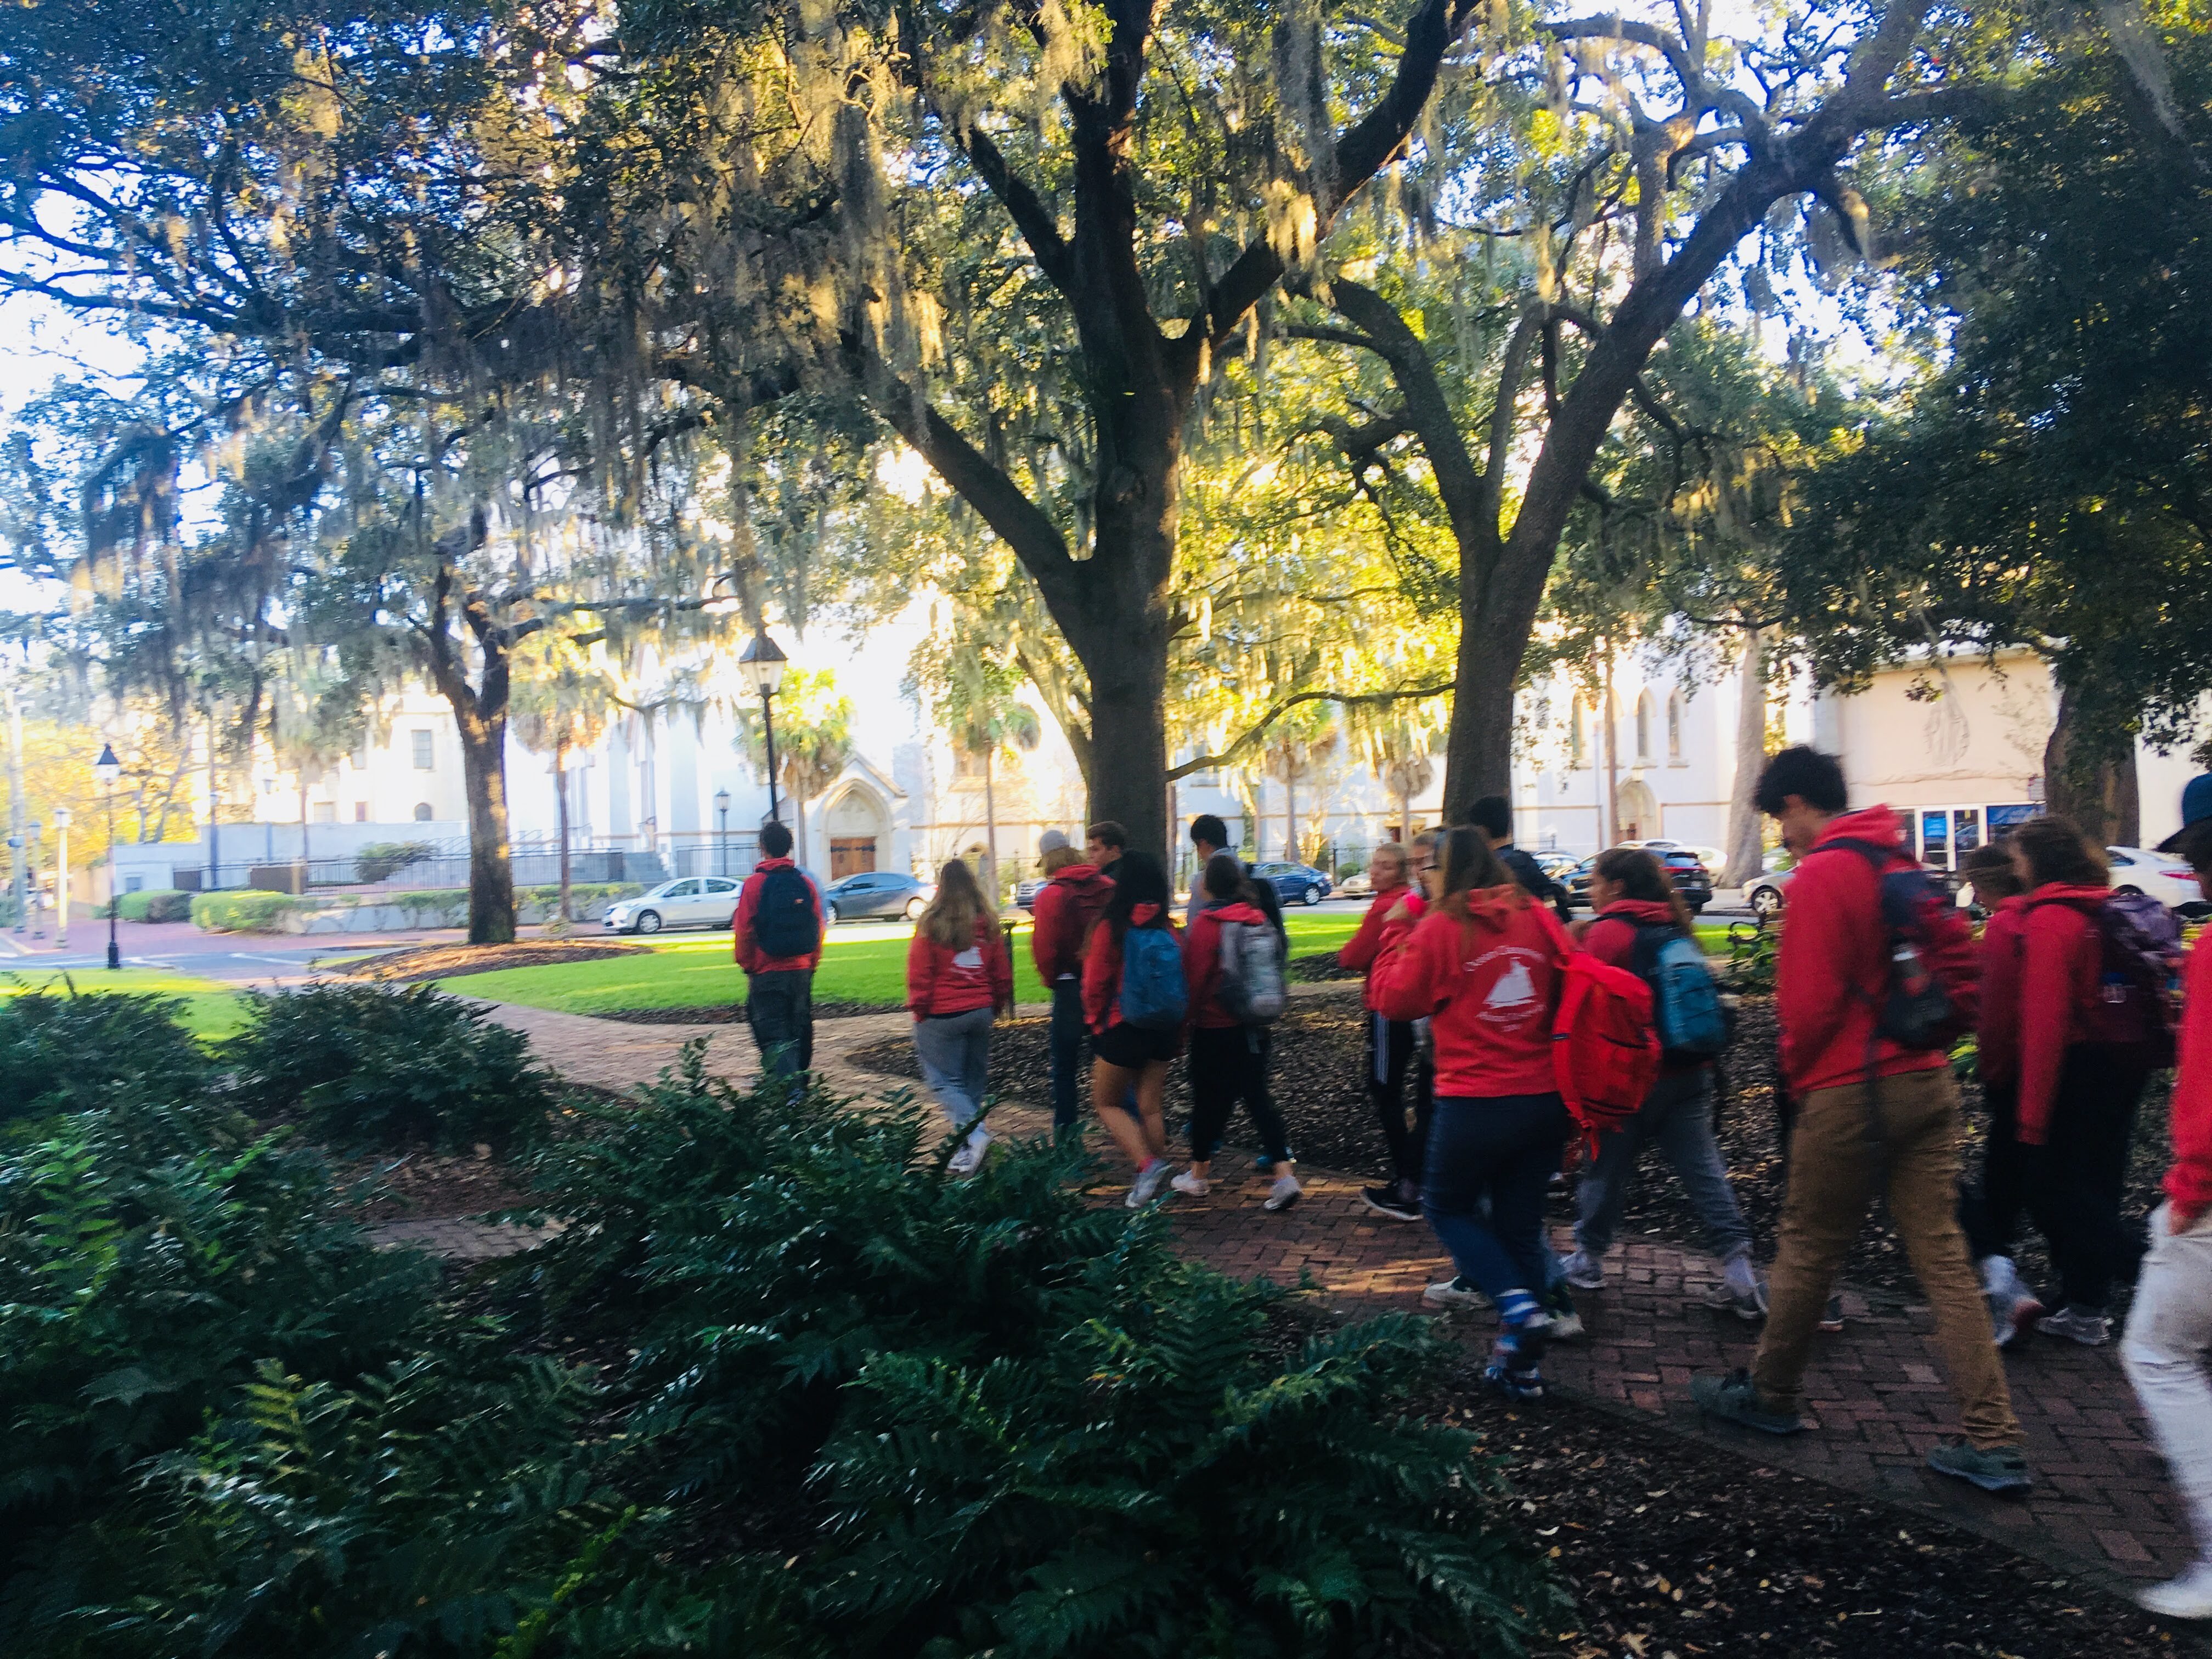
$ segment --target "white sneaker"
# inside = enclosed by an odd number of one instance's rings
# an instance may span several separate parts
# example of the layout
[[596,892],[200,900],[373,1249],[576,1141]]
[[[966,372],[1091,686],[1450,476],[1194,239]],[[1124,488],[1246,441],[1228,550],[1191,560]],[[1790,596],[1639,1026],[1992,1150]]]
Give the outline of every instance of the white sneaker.
[[2094,1311],[2068,1306],[2056,1313],[2045,1316],[2035,1327],[2040,1334],[2069,1339],[2087,1346],[2101,1346],[2110,1340],[2110,1320],[2106,1316]]
[[1126,1200],[1127,1206],[1133,1209],[1141,1208],[1156,1196],[1161,1186],[1167,1181],[1170,1166],[1164,1158],[1159,1158],[1138,1175]]
[[1481,1291],[1468,1280],[1455,1277],[1427,1285],[1421,1298],[1424,1305],[1434,1308],[1457,1310],[1479,1310],[1492,1306],[1491,1301]]
[[2200,1561],[2175,1580],[2145,1588],[2136,1595],[2136,1603],[2154,1614],[2174,1620],[2199,1620],[2212,1619],[2212,1561]]
[[1583,1249],[1577,1249],[1561,1264],[1563,1276],[1566,1284],[1577,1290],[1595,1291],[1602,1289],[1605,1284],[1605,1275],[1601,1257],[1594,1257]]
[[1211,1183],[1208,1179],[1187,1170],[1173,1177],[1170,1184],[1176,1192],[1194,1198],[1206,1197],[1210,1191]]
[[953,1175],[964,1176],[973,1175],[981,1165],[994,1139],[988,1131],[979,1128],[972,1133],[949,1160],[948,1170]]
[[1271,1212],[1279,1212],[1293,1206],[1303,1194],[1303,1188],[1294,1175],[1285,1174],[1274,1182],[1268,1197],[1263,1203],[1263,1209]]

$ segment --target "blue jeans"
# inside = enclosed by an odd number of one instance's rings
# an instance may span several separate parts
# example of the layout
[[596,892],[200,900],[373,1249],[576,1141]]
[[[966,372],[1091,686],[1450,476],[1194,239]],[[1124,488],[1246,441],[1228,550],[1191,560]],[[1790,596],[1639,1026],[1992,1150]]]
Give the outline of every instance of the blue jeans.
[[1079,1100],[1086,1074],[1082,1060],[1086,1032],[1079,981],[1066,978],[1053,984],[1049,1036],[1051,1086],[1054,1131],[1070,1130],[1077,1125],[1079,1114]]
[[941,1107],[953,1132],[963,1131],[981,1110],[988,1080],[988,1057],[994,1011],[988,1006],[955,1014],[918,1020],[914,1028],[915,1048],[926,1083]]
[[1713,1133],[1711,1070],[1702,1066],[1692,1072],[1660,1078],[1637,1115],[1618,1131],[1601,1136],[1595,1164],[1582,1178],[1577,1191],[1577,1244],[1590,1258],[1602,1257],[1613,1241],[1626,1202],[1628,1186],[1644,1147],[1656,1144],[1678,1176],[1707,1235],[1712,1251],[1723,1261],[1751,1253],[1752,1238],[1729,1183]]
[[1494,1303],[1514,1289],[1540,1295],[1549,1278],[1543,1223],[1547,1189],[1571,1132],[1571,1121],[1558,1093],[1497,1097],[1437,1099],[1424,1163],[1423,1210],[1431,1228],[1452,1256],[1458,1274],[1479,1286]]

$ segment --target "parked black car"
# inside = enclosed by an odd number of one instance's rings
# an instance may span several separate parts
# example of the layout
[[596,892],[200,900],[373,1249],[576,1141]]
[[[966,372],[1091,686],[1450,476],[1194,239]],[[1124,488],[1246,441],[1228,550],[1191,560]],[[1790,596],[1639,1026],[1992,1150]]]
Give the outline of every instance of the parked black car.
[[934,886],[911,875],[886,872],[856,872],[832,884],[824,892],[827,919],[830,923],[871,917],[902,916],[917,918],[934,894]]
[[[1647,848],[1665,865],[1674,887],[1693,915],[1699,914],[1711,902],[1713,889],[1711,876],[1696,854],[1682,849],[1664,849]],[[1580,862],[1565,879],[1571,905],[1586,908],[1589,906],[1589,887],[1596,859],[1595,855]]]
[[1330,877],[1313,866],[1281,861],[1267,861],[1252,866],[1254,879],[1271,884],[1282,903],[1316,904],[1328,896],[1334,887]]

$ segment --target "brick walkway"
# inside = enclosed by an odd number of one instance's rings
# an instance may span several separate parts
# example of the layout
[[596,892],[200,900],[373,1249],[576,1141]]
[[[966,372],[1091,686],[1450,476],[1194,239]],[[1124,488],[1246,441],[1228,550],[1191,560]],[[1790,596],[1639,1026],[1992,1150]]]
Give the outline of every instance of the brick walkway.
[[[2034,1341],[2008,1362],[2016,1408],[2040,1484],[2025,1501],[1992,1498],[1926,1472],[1920,1461],[1934,1441],[1955,1431],[1955,1413],[1935,1365],[1924,1309],[1846,1291],[1847,1331],[1827,1338],[1806,1385],[1811,1431],[1784,1440],[1702,1420],[1685,1393],[1690,1373],[1747,1364],[1756,1329],[1699,1304],[1717,1271],[1711,1259],[1655,1240],[1618,1247],[1607,1290],[1578,1297],[1589,1334],[1550,1351],[1546,1369],[1564,1393],[1744,1451],[1762,1462],[1936,1515],[2061,1568],[2110,1584],[2172,1575],[2189,1562],[2186,1526],[2112,1350]],[[1334,1310],[1349,1315],[1417,1306],[1421,1287],[1446,1271],[1446,1259],[1425,1226],[1387,1221],[1364,1209],[1356,1177],[1302,1168],[1309,1197],[1285,1217],[1268,1217],[1258,1207],[1265,1188],[1256,1176],[1202,1200],[1172,1200],[1181,1239],[1195,1255],[1229,1273],[1294,1284],[1309,1274]],[[706,1036],[714,1069],[742,1074],[754,1061],[742,1026],[641,1026],[501,1005],[496,1018],[528,1033],[546,1062],[580,1083],[624,1089],[672,1065],[687,1038]],[[821,1023],[816,1062],[836,1087],[876,1094],[889,1080],[851,1067],[851,1052],[908,1027],[903,1013]],[[528,1246],[518,1232],[465,1222],[398,1222],[377,1229],[379,1238],[477,1260]],[[1044,1113],[1010,1103],[994,1113],[1003,1132],[1033,1133],[1049,1127]],[[1480,1317],[1455,1316],[1449,1323],[1472,1344],[1486,1346],[1490,1331]]]

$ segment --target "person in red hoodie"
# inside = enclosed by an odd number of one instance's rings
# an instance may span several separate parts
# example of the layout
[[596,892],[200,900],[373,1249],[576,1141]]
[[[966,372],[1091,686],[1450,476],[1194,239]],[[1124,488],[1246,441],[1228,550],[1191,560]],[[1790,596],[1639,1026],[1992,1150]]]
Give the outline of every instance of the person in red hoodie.
[[[1374,896],[1353,938],[1337,951],[1340,966],[1370,975],[1364,989],[1366,1088],[1382,1129],[1394,1176],[1390,1182],[1362,1188],[1366,1208],[1389,1218],[1409,1223],[1419,1221],[1422,1160],[1433,1109],[1432,1079],[1426,1066],[1417,1064],[1419,1045],[1412,1022],[1391,1020],[1378,1011],[1370,969],[1383,938],[1385,921],[1401,900],[1407,903],[1408,918],[1418,918],[1425,900],[1411,884],[1412,860],[1407,848],[1393,842],[1375,848],[1368,870]],[[1409,1130],[1405,1107],[1405,1081],[1409,1066],[1414,1073],[1413,1118]]]
[[[1961,1409],[1966,1440],[1940,1443],[1927,1456],[1930,1468],[1990,1491],[2020,1491],[2032,1484],[2004,1375],[1957,1213],[1963,1118],[1944,1049],[1906,1048],[1876,1030],[1892,969],[1892,941],[1881,898],[1885,876],[1921,869],[1904,845],[1900,820],[1884,805],[1849,812],[1844,772],[1835,757],[1801,744],[1770,759],[1753,793],[1757,810],[1778,820],[1785,845],[1799,857],[1784,916],[1776,974],[1783,1080],[1798,1104],[1789,1142],[1786,1194],[1771,1281],[1771,1311],[1751,1370],[1692,1378],[1692,1396],[1706,1413],[1773,1434],[1800,1431],[1800,1386],[1838,1270],[1863,1227],[1875,1189],[1886,1181],[1889,1214],[1935,1315],[1936,1346]],[[1927,970],[1971,986],[1972,937],[1955,911],[1930,907]]]
[[[1723,1276],[1706,1304],[1751,1322],[1765,1316],[1767,1304],[1752,1261],[1752,1237],[1734,1194],[1713,1132],[1713,1063],[1709,1059],[1668,1059],[1638,1115],[1619,1132],[1604,1136],[1595,1161],[1581,1179],[1577,1192],[1577,1250],[1563,1263],[1564,1277],[1571,1287],[1594,1291],[1604,1285],[1603,1261],[1625,1210],[1631,1178],[1644,1146],[1654,1144],[1673,1167],[1723,1264]],[[1581,931],[1582,948],[1611,966],[1645,974],[1656,945],[1674,938],[1692,938],[1692,919],[1659,858],[1641,849],[1613,848],[1596,858],[1589,887],[1595,915]]]
[[1237,926],[1267,929],[1278,939],[1278,963],[1287,962],[1287,938],[1262,909],[1252,884],[1234,854],[1217,852],[1206,864],[1200,883],[1206,903],[1195,914],[1184,936],[1183,956],[1188,1000],[1188,1073],[1192,1102],[1189,1169],[1172,1180],[1174,1191],[1200,1198],[1210,1190],[1210,1168],[1232,1108],[1241,1098],[1255,1126],[1274,1178],[1263,1207],[1272,1212],[1288,1209],[1302,1195],[1281,1115],[1268,1090],[1269,1031],[1264,1024],[1246,1024],[1221,995],[1224,929]]
[[1084,946],[1091,927],[1103,915],[1113,890],[1113,879],[1073,848],[1061,831],[1048,830],[1040,839],[1040,866],[1049,879],[1033,898],[1030,945],[1034,963],[1052,999],[1048,1042],[1054,1133],[1064,1134],[1074,1131],[1079,1117],[1079,1089],[1085,1026],[1080,981]]
[[1538,1362],[1551,1321],[1541,1304],[1547,1278],[1542,1213],[1550,1176],[1558,1169],[1572,1124],[1556,1084],[1551,1027],[1561,981],[1556,963],[1574,947],[1555,920],[1513,879],[1479,829],[1461,825],[1443,837],[1441,891],[1417,921],[1405,900],[1393,906],[1370,978],[1378,1011],[1394,1021],[1429,1018],[1436,1053],[1436,1100],[1424,1168],[1423,1214],[1452,1257],[1458,1273],[1424,1297],[1442,1304],[1472,1282],[1498,1310],[1501,1333],[1486,1378],[1516,1400],[1541,1397],[1544,1385]]
[[820,893],[792,861],[793,832],[779,821],[763,825],[757,842],[762,858],[743,884],[732,925],[734,959],[748,977],[747,1020],[768,1075],[811,1071],[812,1040],[810,987],[819,960],[823,918]]
[[[2173,1160],[2164,1179],[2165,1203],[2150,1219],[2150,1249],[2142,1261],[2121,1344],[2122,1361],[2189,1512],[2197,1553],[2197,1562],[2180,1577],[2140,1591],[2140,1604],[2162,1617],[2212,1620],[2212,1382],[2205,1369],[2212,1347],[2212,945],[2202,935],[2188,958],[2170,1116]],[[2193,805],[2200,814],[2160,848],[2188,860],[2207,898],[2212,898],[2212,774],[2193,780],[2185,798],[2185,817]]]
[[[1135,1209],[1152,1200],[1168,1177],[1164,1103],[1166,1073],[1183,1048],[1181,1028],[1158,1030],[1132,1026],[1121,1016],[1121,984],[1125,937],[1134,929],[1158,929],[1174,934],[1167,878],[1159,861],[1147,854],[1128,852],[1115,861],[1115,888],[1105,914],[1091,930],[1084,957],[1082,990],[1086,1024],[1093,1043],[1092,1098],[1097,1115],[1136,1172],[1127,1204]],[[1133,1089],[1135,1112],[1124,1108]]]
[[970,1175],[981,1165],[994,1137],[979,1121],[988,1087],[989,1048],[994,1020],[1013,1006],[1012,969],[1004,937],[972,872],[963,862],[955,860],[941,867],[934,897],[918,920],[907,959],[908,1003],[914,1018],[916,1053],[926,1080],[956,1134],[975,1124],[947,1166],[956,1175]]
[[1990,1118],[1982,1187],[1966,1217],[2000,1347],[2008,1346],[2040,1310],[2040,1303],[2019,1278],[2011,1256],[2018,1219],[2023,1206],[2048,1241],[2061,1280],[2063,1305],[2036,1328],[2094,1347],[2109,1340],[2109,1289],[2133,1255],[2119,1213],[2136,1110],[2153,1068],[2150,1055],[2090,1038],[2087,1023],[2102,990],[2103,935],[2097,918],[2110,896],[2105,857],[2069,822],[2040,816],[2017,827],[2007,841],[2025,892],[2002,901],[1984,936],[1979,1060]]

